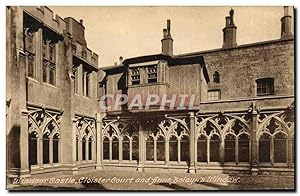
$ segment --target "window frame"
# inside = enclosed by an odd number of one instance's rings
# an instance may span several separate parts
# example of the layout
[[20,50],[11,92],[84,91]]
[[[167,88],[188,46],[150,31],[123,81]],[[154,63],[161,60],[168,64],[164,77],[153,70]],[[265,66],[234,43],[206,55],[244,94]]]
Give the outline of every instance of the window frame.
[[259,96],[271,96],[275,94],[274,91],[274,78],[260,78],[255,81],[256,83],[256,95]]

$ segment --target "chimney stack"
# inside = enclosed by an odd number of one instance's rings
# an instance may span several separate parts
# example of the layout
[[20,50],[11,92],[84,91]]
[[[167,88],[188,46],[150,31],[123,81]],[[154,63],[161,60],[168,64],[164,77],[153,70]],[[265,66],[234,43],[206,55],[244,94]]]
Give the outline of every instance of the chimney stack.
[[284,15],[281,19],[281,39],[288,39],[293,37],[292,31],[291,27],[292,29],[292,18],[289,14],[289,6],[284,6]]
[[83,21],[84,20],[80,19],[80,24],[83,25]]
[[237,46],[236,39],[236,32],[237,28],[234,23],[234,11],[232,8],[229,13],[230,15],[225,18],[226,20],[226,24],[224,29],[223,27],[223,48],[232,48]]
[[173,54],[173,41],[170,31],[171,26],[171,22],[168,18],[167,23],[167,29],[163,29],[163,39],[161,40],[162,44],[162,54],[167,55],[168,55],[172,56]]

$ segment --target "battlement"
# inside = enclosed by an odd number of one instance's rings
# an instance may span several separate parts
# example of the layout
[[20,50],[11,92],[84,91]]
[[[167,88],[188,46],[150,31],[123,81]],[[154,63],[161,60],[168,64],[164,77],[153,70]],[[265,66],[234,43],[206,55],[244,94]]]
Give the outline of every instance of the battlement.
[[25,12],[37,20],[38,20],[46,26],[59,33],[59,34],[63,34],[63,32],[66,28],[66,23],[63,18],[56,14],[54,15],[52,10],[50,9],[46,6],[34,7],[36,6],[24,6],[23,8]]

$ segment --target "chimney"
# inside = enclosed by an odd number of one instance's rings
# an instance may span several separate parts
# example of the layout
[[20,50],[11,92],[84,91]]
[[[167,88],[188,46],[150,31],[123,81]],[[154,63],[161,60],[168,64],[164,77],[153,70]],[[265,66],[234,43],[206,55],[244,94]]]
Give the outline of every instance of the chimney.
[[121,55],[119,58],[119,63],[122,64],[123,62],[123,57]]
[[237,28],[234,23],[234,11],[232,8],[229,13],[230,16],[228,16],[225,18],[226,22],[225,28],[223,28],[223,48],[232,48],[237,46],[236,39],[236,32]]
[[292,23],[292,18],[289,14],[289,6],[284,6],[284,15],[281,19],[281,39],[288,39],[293,37],[292,30],[291,31],[292,25],[291,27]]
[[84,20],[80,19],[80,24],[83,25],[83,21]]
[[171,22],[168,18],[167,23],[167,29],[163,29],[163,39],[161,40],[162,44],[162,54],[167,55],[168,55],[172,56],[173,54],[173,41],[170,31]]

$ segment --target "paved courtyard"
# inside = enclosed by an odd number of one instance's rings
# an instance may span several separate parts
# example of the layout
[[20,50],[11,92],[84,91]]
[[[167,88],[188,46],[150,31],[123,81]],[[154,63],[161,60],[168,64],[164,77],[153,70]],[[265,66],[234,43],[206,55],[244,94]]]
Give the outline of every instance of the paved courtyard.
[[290,190],[294,188],[294,177],[290,176],[257,176],[214,174],[210,175],[206,174],[170,173],[134,172],[101,170],[101,171],[86,173],[74,176],[47,176],[26,179],[28,180],[21,183],[24,185],[9,185],[9,190],[148,190],[163,190],[167,191],[178,190],[252,190],[277,189],[285,189]]

